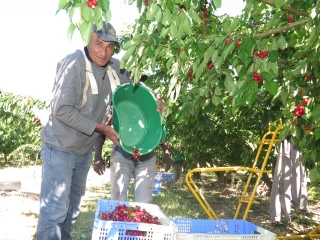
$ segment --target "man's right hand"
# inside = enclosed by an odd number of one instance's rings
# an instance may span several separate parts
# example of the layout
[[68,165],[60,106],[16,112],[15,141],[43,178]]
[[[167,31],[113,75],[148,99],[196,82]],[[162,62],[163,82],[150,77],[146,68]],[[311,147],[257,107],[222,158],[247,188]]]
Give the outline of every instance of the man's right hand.
[[94,170],[97,174],[102,175],[104,174],[105,170],[105,161],[101,158],[97,159],[99,160],[95,160],[94,165]]

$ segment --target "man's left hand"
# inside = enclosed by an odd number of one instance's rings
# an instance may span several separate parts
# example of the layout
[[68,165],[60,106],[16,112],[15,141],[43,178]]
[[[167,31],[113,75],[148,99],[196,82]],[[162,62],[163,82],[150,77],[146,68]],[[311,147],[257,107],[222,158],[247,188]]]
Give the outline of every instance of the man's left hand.
[[156,98],[158,103],[157,106],[157,112],[163,112],[165,108],[165,103],[162,98],[162,97],[158,95]]

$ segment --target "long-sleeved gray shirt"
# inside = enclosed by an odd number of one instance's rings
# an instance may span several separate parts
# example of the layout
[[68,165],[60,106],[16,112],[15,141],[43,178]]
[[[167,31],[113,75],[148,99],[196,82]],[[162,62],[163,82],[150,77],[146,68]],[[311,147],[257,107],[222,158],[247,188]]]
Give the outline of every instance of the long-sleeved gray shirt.
[[[92,96],[91,87],[90,85],[87,92],[87,102],[80,108],[82,101],[84,88],[86,81],[86,67],[84,57],[80,49],[62,59],[57,65],[56,73],[53,91],[53,98],[51,102],[51,111],[47,122],[42,131],[41,136],[42,141],[51,145],[60,150],[70,152],[74,152],[78,154],[83,155],[92,150],[94,146],[96,138],[99,133],[95,131],[96,123],[105,124],[107,117],[107,107],[111,104],[112,92],[109,79],[106,73],[106,67],[101,67],[92,62],[88,54],[86,49],[85,49],[92,66],[92,70],[98,87],[98,94]],[[120,61],[112,57],[109,63],[118,75],[121,84],[132,82],[127,71],[120,71]]]

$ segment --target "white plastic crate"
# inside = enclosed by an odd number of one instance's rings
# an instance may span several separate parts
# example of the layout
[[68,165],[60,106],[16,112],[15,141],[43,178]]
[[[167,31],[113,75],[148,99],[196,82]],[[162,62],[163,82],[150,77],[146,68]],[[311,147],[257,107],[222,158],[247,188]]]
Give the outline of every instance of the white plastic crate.
[[[94,222],[92,234],[92,240],[149,240],[153,239],[166,240],[177,240],[177,235],[178,229],[176,224],[167,217],[157,205],[151,204],[132,202],[126,202],[110,200],[103,199],[99,199],[97,205]],[[99,212],[110,212],[114,210],[119,204],[124,204],[128,206],[139,206],[154,216],[157,216],[159,221],[162,225],[142,223],[129,222],[113,221],[99,220]],[[132,236],[126,235],[126,230],[133,230],[144,231],[146,234],[146,236]]]
[[252,240],[276,240],[276,234],[255,225],[247,221],[243,220],[212,220],[192,219],[174,218],[170,219],[177,224],[178,228],[178,240],[192,240],[196,239],[207,240]]

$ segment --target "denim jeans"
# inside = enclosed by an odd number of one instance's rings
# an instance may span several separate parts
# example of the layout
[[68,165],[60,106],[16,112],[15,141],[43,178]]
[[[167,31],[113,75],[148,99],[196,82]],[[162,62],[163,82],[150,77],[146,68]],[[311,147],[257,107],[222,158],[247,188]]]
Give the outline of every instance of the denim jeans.
[[141,162],[129,160],[117,151],[113,151],[111,155],[110,164],[110,172],[111,194],[111,199],[114,200],[127,201],[128,192],[131,178],[133,176],[134,180],[135,198],[135,202],[146,203],[151,203],[154,183],[154,179],[156,171],[156,156],[146,161],[141,161]]
[[79,215],[82,198],[85,195],[87,175],[90,168],[92,157],[92,151],[84,155],[80,155],[70,152],[64,152],[56,149],[50,145],[43,143],[41,151],[42,159],[42,175],[40,199],[40,209],[36,237],[37,240],[67,240],[71,239],[71,228]]

